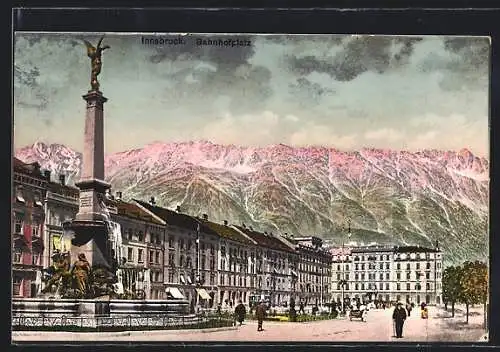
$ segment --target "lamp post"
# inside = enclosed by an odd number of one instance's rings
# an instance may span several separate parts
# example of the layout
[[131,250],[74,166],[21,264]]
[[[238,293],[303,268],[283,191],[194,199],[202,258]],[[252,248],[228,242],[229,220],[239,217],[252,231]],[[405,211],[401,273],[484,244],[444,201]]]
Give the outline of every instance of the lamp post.
[[[201,284],[200,265],[200,225],[198,222],[197,226],[196,235],[197,235],[196,242],[197,262],[196,266],[197,271],[197,275],[195,279],[195,286],[199,286]],[[200,293],[196,292],[196,311],[198,314],[200,302],[199,301],[199,294]]]
[[[345,267],[344,269],[345,264],[344,261],[345,257],[344,238],[342,235],[342,247],[341,256],[342,264],[341,268],[342,272],[341,289],[341,305],[342,314],[345,314],[345,306],[344,299],[345,301],[344,292],[346,284],[345,275]],[[351,223],[350,219],[347,219],[348,225],[348,231],[347,235],[349,239],[351,236]]]

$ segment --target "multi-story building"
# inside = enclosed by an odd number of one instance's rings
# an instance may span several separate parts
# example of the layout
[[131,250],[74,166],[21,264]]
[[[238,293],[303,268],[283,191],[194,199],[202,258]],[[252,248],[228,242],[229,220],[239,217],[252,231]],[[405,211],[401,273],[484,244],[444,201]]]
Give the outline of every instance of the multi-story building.
[[[74,218],[78,211],[79,201],[79,190],[75,187],[66,184],[66,180],[64,175],[58,175],[59,182],[55,182],[51,181],[47,183],[47,190],[45,200],[45,229],[44,244],[45,250],[44,254],[43,267],[47,267],[52,263],[51,258],[56,250],[62,252],[69,251],[71,247],[70,238],[63,236],[63,223]],[[49,181],[51,176],[49,171],[44,171]]]
[[[399,246],[389,247],[376,245],[359,247],[345,248],[343,252],[337,248],[332,251],[333,256],[332,269],[332,292],[335,300],[341,301],[343,292],[345,298],[356,298],[366,301],[380,301],[389,302],[400,301],[418,304],[425,302],[429,304],[440,304],[442,292],[442,254],[436,242],[436,248],[430,248],[415,246]],[[345,284],[342,290],[343,279]]]
[[248,305],[250,294],[255,290],[256,273],[253,259],[256,255],[255,247],[256,243],[252,240],[230,225],[224,220],[221,224],[209,221],[207,214],[203,214],[202,219],[199,219],[202,223],[213,231],[218,234],[219,238],[218,247],[218,257],[219,259],[217,268],[218,272],[218,303],[224,306],[234,306],[240,300]]
[[166,228],[163,271],[164,275],[163,288],[168,298],[185,299],[189,300],[193,311],[197,302],[201,307],[213,307],[217,302],[217,271],[219,235],[200,220],[182,213],[179,206],[175,211],[156,206],[153,198],[150,204],[136,199],[135,202],[145,210],[165,221]]
[[255,258],[252,251],[251,264],[255,266],[256,278],[257,280],[253,294],[258,297],[269,296],[270,305],[283,305],[287,304],[296,291],[297,277],[298,279],[297,270],[298,255],[293,249],[271,233],[254,231],[252,228],[243,224],[242,226],[233,226],[238,230],[254,241],[257,245],[256,256]]
[[13,164],[12,226],[12,261],[13,297],[34,297],[41,288],[41,270],[43,266],[43,258],[45,246],[44,231],[45,214],[44,209],[44,201],[49,175],[41,172],[39,163],[27,164],[14,157]]
[[321,238],[313,236],[305,237],[291,237],[285,234],[285,236],[279,239],[294,247],[298,257],[298,268],[297,297],[306,305],[321,305],[331,300],[330,294],[331,280],[331,264],[332,258],[330,253],[327,249],[323,248],[323,242]]

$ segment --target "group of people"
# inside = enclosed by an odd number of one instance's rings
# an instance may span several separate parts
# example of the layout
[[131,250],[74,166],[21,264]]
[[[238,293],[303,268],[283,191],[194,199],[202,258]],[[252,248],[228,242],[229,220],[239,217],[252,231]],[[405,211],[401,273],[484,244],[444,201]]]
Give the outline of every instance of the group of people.
[[[267,314],[267,307],[264,301],[260,301],[255,307],[255,314],[258,324],[257,331],[263,331],[263,322]],[[241,327],[246,316],[246,308],[242,301],[240,300],[234,311],[236,320]]]

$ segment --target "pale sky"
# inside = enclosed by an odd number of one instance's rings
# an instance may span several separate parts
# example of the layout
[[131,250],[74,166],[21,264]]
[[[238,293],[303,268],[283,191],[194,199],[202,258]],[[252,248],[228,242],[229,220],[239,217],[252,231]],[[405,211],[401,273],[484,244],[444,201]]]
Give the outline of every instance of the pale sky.
[[[103,53],[103,68],[100,76],[101,90],[109,100],[105,105],[105,149],[110,153],[143,146],[153,142],[178,142],[205,139],[214,143],[259,146],[281,143],[294,146],[319,145],[351,150],[367,147],[413,150],[426,149],[455,150],[466,148],[479,155],[488,157],[489,38],[479,37],[411,37],[324,35],[258,35],[243,37],[228,35],[223,39],[248,39],[252,45],[237,47],[203,47],[196,44],[196,38],[217,39],[222,35],[194,35],[184,37],[185,45],[142,45],[141,36],[151,39],[152,35],[107,33],[103,43],[112,47]],[[93,34],[16,33],[14,61],[14,141],[16,149],[38,141],[63,144],[82,151],[85,105],[82,96],[89,88],[90,63],[81,37],[96,43],[98,38]],[[179,35],[160,35],[161,38],[177,38]]]

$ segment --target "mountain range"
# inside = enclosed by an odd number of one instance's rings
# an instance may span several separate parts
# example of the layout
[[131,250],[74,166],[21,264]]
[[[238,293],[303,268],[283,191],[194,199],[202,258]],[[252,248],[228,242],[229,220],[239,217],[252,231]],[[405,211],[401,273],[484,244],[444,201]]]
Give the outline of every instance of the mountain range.
[[[261,230],[298,236],[316,235],[330,244],[340,245],[342,241],[346,242],[433,246],[436,240],[444,251],[445,262],[452,263],[476,259],[485,260],[488,256],[489,164],[487,159],[475,155],[466,149],[455,151],[426,150],[415,152],[365,148],[357,151],[341,151],[327,147],[293,147],[281,144],[262,147],[247,147],[231,145],[220,145],[205,141],[178,143],[153,143],[140,148],[107,155],[105,159],[106,180],[111,183],[113,191],[121,191],[125,199],[137,198],[147,200],[154,196],[158,205],[170,208],[180,205],[182,212],[193,215],[207,214],[211,220],[219,222],[226,220],[234,224],[245,223]],[[36,161],[54,174],[64,173],[70,183],[79,179],[82,162],[81,153],[59,144],[37,143],[17,149],[15,156],[26,162]],[[350,223],[351,237],[346,236]]]

